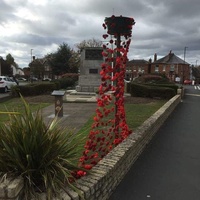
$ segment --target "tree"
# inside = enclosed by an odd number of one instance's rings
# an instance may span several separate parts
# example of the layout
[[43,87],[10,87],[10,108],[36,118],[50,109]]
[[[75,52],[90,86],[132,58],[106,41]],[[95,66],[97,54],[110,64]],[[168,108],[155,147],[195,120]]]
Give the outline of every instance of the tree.
[[11,64],[10,64],[5,60],[2,58],[1,61],[1,75],[8,76],[12,76],[13,74],[12,67],[11,69]]
[[[11,66],[14,66],[16,69],[19,68],[18,64],[16,63],[12,55],[10,53],[6,55],[6,61],[8,64],[9,65],[10,65],[11,69],[13,68]],[[13,74],[12,73],[12,75],[13,75]]]
[[74,51],[75,50],[71,50],[72,55],[69,60],[69,64],[70,72],[73,73],[78,73],[78,70],[80,66],[80,54],[79,53]]
[[36,78],[41,78],[43,77],[44,69],[44,64],[43,66],[44,59],[35,59],[29,64],[31,71],[31,77],[32,75],[38,77]]
[[7,54],[6,56],[6,60],[8,64],[13,65],[15,63],[14,60],[14,59],[11,54]]
[[61,75],[67,73],[76,73],[78,72],[79,64],[79,59],[76,52],[71,49],[68,44],[64,43],[63,44],[59,46],[58,50],[54,53],[47,55],[46,58],[48,58],[52,68],[53,74],[57,75]]
[[75,46],[79,49],[79,53],[80,52],[86,47],[101,47],[102,45],[102,41],[98,40],[94,38],[88,40],[84,40],[80,43]]

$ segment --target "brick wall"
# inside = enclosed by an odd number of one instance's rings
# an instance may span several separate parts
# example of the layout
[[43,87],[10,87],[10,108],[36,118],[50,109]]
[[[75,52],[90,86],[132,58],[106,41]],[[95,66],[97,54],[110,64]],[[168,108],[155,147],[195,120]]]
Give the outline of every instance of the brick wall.
[[[178,104],[181,100],[180,95],[176,95],[171,99],[164,105],[153,115],[148,119],[124,141],[116,147],[106,156],[91,170],[91,174],[84,177],[77,181],[77,185],[80,189],[80,193],[83,195],[86,200],[104,200],[108,199],[112,192],[120,182],[142,152],[153,136],[162,125]],[[23,182],[20,178],[15,180],[15,184],[6,183],[4,182],[0,184],[0,199],[8,200],[9,199],[18,200],[19,193],[23,186]],[[61,199],[66,200],[80,200],[79,195],[75,192],[68,189],[65,191],[60,191]],[[46,200],[45,194],[41,194],[39,200]]]

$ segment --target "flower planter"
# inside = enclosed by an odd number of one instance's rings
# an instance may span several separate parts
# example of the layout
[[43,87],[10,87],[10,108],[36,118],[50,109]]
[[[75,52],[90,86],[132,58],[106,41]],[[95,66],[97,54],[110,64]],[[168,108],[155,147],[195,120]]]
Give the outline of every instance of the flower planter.
[[123,17],[121,16],[117,17],[113,16],[111,17],[106,17],[105,20],[105,24],[106,24],[108,29],[107,33],[111,35],[119,35],[130,36],[132,32],[132,27],[135,23],[133,18]]

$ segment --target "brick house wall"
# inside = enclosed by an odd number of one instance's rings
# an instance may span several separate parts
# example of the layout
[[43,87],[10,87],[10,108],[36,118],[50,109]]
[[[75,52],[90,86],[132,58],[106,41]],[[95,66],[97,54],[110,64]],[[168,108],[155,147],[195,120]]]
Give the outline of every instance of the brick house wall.
[[134,60],[128,61],[126,67],[128,76],[129,76],[132,81],[134,77],[138,77],[139,75],[151,73],[152,74],[158,73],[165,74],[172,82],[176,82],[176,77],[179,77],[182,83],[185,79],[190,79],[190,74],[191,72],[189,63],[186,62],[180,58],[170,51],[169,54],[157,60],[157,54],[154,55],[154,60],[152,63],[151,58],[149,61],[143,60]]
[[187,79],[190,79],[190,70],[189,63],[186,62],[180,58],[170,51],[169,54],[162,58],[157,60],[157,56],[155,53],[154,57],[154,61],[155,62],[151,63],[151,73],[156,73],[156,72],[160,73],[164,73],[172,82],[175,82],[176,77],[178,77],[180,78],[182,82]]
[[135,60],[128,61],[126,67],[126,77],[124,78],[131,80],[132,80],[142,74],[147,74],[148,72],[148,70],[149,62],[145,60],[141,59],[133,59]]

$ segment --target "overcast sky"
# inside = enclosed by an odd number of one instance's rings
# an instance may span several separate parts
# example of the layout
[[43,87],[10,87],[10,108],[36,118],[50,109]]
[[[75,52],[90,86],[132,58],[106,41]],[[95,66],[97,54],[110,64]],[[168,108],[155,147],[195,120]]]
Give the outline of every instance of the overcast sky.
[[150,60],[156,52],[159,58],[168,54],[170,50],[184,60],[184,49],[186,49],[185,54],[185,61],[193,65],[200,64],[200,0],[109,0],[0,0],[0,54],[4,59],[9,52],[14,58],[16,63],[22,68],[27,67],[31,59],[31,48],[32,54],[38,58],[42,58],[49,53],[55,52],[60,44],[67,43],[70,47],[75,49],[75,45],[85,40],[94,38],[98,40],[103,40],[102,36],[105,32],[102,26],[104,22],[105,17],[109,17],[114,14],[116,16],[120,15],[134,18],[136,23],[133,29],[133,35],[129,55],[128,53],[129,60],[136,59],[141,59]]

